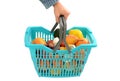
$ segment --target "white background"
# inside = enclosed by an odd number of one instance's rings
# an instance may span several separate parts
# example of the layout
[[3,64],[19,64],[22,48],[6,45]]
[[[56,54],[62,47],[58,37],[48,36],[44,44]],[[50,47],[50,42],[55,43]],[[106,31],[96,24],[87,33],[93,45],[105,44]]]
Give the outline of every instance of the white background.
[[24,46],[24,37],[26,29],[29,26],[43,26],[49,29],[54,25],[55,21],[53,12],[53,8],[45,9],[44,7],[39,0],[0,0],[0,81],[49,81],[47,80],[54,81],[59,80],[59,81],[63,80],[86,81],[120,81],[120,76],[119,78],[120,72],[120,41],[119,34],[120,30],[118,29],[120,26],[120,4],[119,0],[60,0],[63,4],[71,13],[67,21],[68,27],[69,28],[73,27],[74,26],[82,26],[89,27],[92,31],[97,41],[97,47],[92,49],[86,65],[82,74],[80,77],[68,78],[61,78],[57,79],[49,78],[44,78],[38,77],[33,65],[30,55],[29,49]]

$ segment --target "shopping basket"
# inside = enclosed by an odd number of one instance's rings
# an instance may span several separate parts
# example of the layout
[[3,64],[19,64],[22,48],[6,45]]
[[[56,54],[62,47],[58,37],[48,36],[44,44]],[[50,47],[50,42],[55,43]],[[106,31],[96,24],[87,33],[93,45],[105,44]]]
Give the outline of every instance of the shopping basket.
[[70,54],[68,50],[57,50],[55,51],[41,44],[34,44],[30,43],[36,38],[40,37],[44,39],[46,41],[54,39],[53,33],[52,33],[44,27],[40,26],[32,26],[27,28],[25,33],[25,37],[24,42],[25,40],[25,46],[29,48],[30,50],[31,57],[36,71],[39,77],[69,77],[80,76],[80,75],[82,72],[86,63],[92,47],[96,47],[96,41],[93,35],[91,30],[86,27],[82,27],[76,26],[78,27],[73,27],[66,31],[67,34],[71,29],[77,29],[81,30],[85,38],[87,38],[89,40],[90,44],[84,44],[72,49]]

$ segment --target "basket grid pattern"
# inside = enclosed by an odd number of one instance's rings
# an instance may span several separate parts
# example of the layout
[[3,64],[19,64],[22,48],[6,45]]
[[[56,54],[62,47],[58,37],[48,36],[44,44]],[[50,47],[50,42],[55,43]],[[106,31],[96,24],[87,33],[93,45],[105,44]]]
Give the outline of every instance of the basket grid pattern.
[[33,56],[32,57],[34,61],[35,62],[33,62],[36,67],[36,70],[39,76],[58,76],[56,77],[63,76],[79,76],[83,69],[86,62],[87,57],[89,53],[88,53],[90,50],[86,48],[85,50],[84,48],[78,51],[77,51],[73,54],[73,58],[69,60],[68,58],[68,61],[65,57],[65,54],[64,53],[62,54],[55,53],[55,54],[40,48],[39,50],[39,48],[35,49],[37,48],[33,49],[32,47],[32,50],[34,50]]
[[[58,50],[54,53],[51,49],[43,45],[35,45],[31,44],[31,46],[28,46],[30,50],[31,57],[36,71],[38,75],[38,76],[43,77],[67,77],[76,76],[80,76],[83,70],[86,63],[91,50],[91,48],[92,46],[81,46],[76,48],[72,50],[71,49],[71,54],[69,54],[67,50]],[[29,33],[30,33],[27,40],[30,44],[34,39],[39,37],[44,39],[45,41],[52,40],[54,39],[53,35],[54,34],[49,32],[51,31],[47,31],[49,30],[42,28],[44,27],[31,27],[31,30],[30,28]],[[97,44],[94,45],[94,39],[92,39],[91,35],[88,34],[92,32],[90,32],[84,28],[75,27],[76,30],[76,28],[81,29],[81,30],[83,33],[84,37],[88,39],[90,43],[93,43],[93,46],[97,46],[95,45]],[[66,31],[66,35],[68,32],[69,31]],[[73,27],[72,29],[74,29]]]

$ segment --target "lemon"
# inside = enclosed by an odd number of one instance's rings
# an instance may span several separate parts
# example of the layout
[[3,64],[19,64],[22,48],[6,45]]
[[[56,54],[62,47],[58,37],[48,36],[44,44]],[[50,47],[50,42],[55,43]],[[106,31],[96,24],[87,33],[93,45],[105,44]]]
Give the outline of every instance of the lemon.
[[56,74],[54,75],[61,74],[61,70],[57,69],[59,70],[54,71],[54,69],[52,69],[51,72],[52,75]]
[[54,70],[52,68],[51,73],[53,76],[54,74]]
[[58,74],[61,74],[61,70],[58,70]]
[[79,38],[84,38],[82,31],[78,29],[73,29],[69,31],[70,36],[71,35],[74,35],[78,37]]

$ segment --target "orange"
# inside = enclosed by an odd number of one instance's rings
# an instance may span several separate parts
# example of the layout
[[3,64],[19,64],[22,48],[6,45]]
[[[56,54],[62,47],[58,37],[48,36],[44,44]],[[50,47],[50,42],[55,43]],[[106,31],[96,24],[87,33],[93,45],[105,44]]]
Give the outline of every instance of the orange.
[[44,39],[40,38],[35,38],[32,42],[32,44],[40,44],[47,45]]
[[56,68],[57,64],[56,65],[56,60],[53,60],[53,67]]
[[43,60],[40,60],[40,66],[42,67],[44,64]]
[[56,53],[55,58],[59,58],[59,55],[57,54]]
[[72,44],[73,45],[77,42],[78,38],[77,36],[73,35],[68,35],[67,34],[66,39],[67,44]]
[[48,59],[46,62],[47,67],[50,67],[50,63]]
[[62,60],[59,61],[60,67],[64,66],[63,65],[63,64]]
[[82,44],[89,44],[89,40],[85,38],[82,38],[78,40],[75,44],[77,46],[78,46]]

